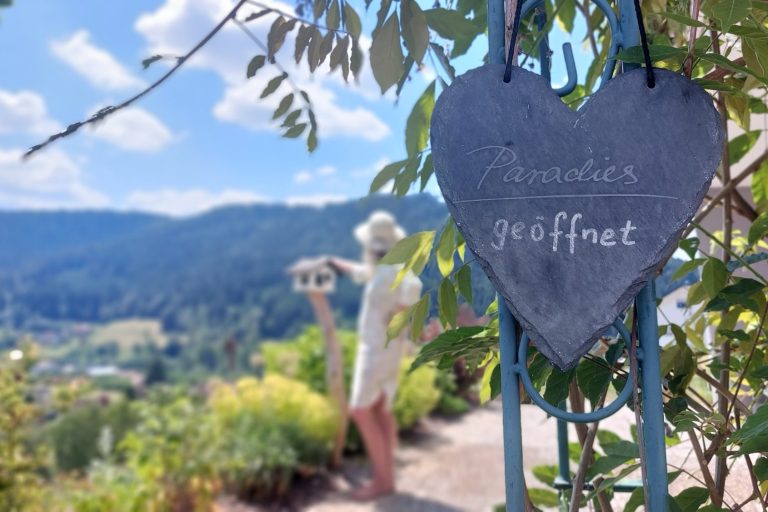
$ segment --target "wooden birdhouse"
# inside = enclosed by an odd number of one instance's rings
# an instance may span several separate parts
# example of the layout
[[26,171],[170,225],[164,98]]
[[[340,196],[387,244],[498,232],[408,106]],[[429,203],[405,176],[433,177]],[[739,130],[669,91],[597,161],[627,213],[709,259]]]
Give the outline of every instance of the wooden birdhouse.
[[336,287],[336,273],[328,263],[327,257],[319,258],[305,258],[300,260],[295,263],[288,269],[288,273],[293,276],[293,291],[303,293],[315,292],[328,293],[334,292]]

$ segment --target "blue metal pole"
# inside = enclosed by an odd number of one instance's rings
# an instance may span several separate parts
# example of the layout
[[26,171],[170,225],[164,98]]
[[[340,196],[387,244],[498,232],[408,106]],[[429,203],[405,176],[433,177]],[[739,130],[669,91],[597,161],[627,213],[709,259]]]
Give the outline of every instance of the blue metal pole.
[[654,284],[652,279],[637,296],[638,331],[639,345],[639,364],[642,392],[643,437],[647,480],[644,484],[647,491],[646,495],[648,500],[646,506],[647,510],[663,512],[668,508],[668,488],[664,421],[663,416],[659,345],[658,336],[657,314]]
[[489,63],[494,64],[505,64],[505,27],[504,0],[488,0],[487,14],[489,50],[488,49]]
[[[557,419],[558,451],[558,476],[561,484],[567,484],[571,482],[568,442],[568,427],[567,422],[561,419]],[[567,406],[565,401],[562,401],[559,407],[565,411]]]
[[500,345],[500,358],[503,416],[503,435],[505,468],[506,508],[507,512],[520,512],[525,510],[525,488],[523,464],[523,457],[519,378],[517,372],[517,339],[515,322],[502,296],[497,294],[499,319]]

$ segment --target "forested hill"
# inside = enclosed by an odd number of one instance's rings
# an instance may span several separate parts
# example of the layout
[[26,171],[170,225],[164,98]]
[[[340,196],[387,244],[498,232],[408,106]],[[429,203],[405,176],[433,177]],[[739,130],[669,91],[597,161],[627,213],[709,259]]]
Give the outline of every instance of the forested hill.
[[[202,321],[210,325],[258,324],[258,335],[271,337],[289,334],[312,317],[305,299],[292,293],[284,268],[300,257],[327,254],[356,258],[361,252],[351,233],[355,225],[365,219],[372,210],[382,208],[391,211],[409,232],[440,227],[448,215],[444,205],[431,196],[423,195],[399,199],[377,196],[321,208],[278,205],[256,205],[221,208],[198,216],[179,219],[131,213],[94,212],[0,213],[0,277],[2,308],[20,326],[36,319],[103,321],[121,317],[142,316],[161,318],[167,328],[183,328]],[[354,320],[360,290],[345,282],[331,299],[343,322]]]

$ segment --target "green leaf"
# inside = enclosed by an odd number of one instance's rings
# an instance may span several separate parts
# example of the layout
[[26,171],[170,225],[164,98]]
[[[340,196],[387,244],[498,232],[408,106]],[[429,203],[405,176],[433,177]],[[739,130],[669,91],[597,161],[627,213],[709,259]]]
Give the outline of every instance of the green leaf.
[[307,126],[306,122],[295,125],[287,130],[283,135],[283,137],[288,138],[297,138],[303,133]]
[[754,464],[754,473],[758,481],[762,482],[768,480],[768,458],[764,457],[760,457]]
[[492,370],[489,382],[490,392],[490,400],[492,400],[499,396],[501,392],[501,367],[498,363]]
[[324,36],[317,27],[313,27],[307,52],[307,60],[310,68],[310,72],[314,72],[321,62],[320,58],[321,56],[321,48],[324,40]]
[[373,40],[370,51],[370,61],[374,77],[379,85],[382,95],[399,80],[402,74],[403,68],[403,55],[400,40],[399,20],[397,14],[393,13],[376,33]]
[[759,212],[768,212],[768,160],[764,161],[752,176],[751,188],[753,197]]
[[472,291],[471,274],[471,270],[470,266],[466,264],[460,268],[456,275],[456,279],[459,290],[461,294],[464,298],[467,303],[472,303]]
[[[317,125],[315,115],[313,109],[308,109],[308,116],[310,123],[310,131],[307,138],[307,148],[310,153],[314,151],[317,147],[318,143],[317,134]],[[306,93],[302,90],[302,94],[306,97]]]
[[436,257],[439,270],[443,277],[447,276],[452,272],[454,265],[454,253],[456,248],[454,226],[453,220],[449,218],[441,234],[436,251]]
[[707,261],[705,258],[695,258],[697,259],[690,260],[683,263],[677,268],[672,276],[672,280],[677,280],[682,278],[699,267],[700,266]]
[[144,70],[148,69],[152,64],[163,59],[163,55],[154,55],[150,57],[142,60],[142,66]]
[[430,294],[425,294],[413,308],[411,340],[418,343],[424,324],[426,318],[429,311],[430,301]]
[[302,111],[302,109],[297,109],[292,112],[288,114],[281,125],[283,127],[289,127],[294,126]]
[[600,475],[610,475],[613,470],[626,463],[631,458],[608,456],[603,456],[596,460],[589,468],[587,476],[590,480]]
[[750,0],[707,0],[702,6],[702,11],[709,17],[718,21],[722,30],[728,31],[731,26],[743,20],[750,14],[751,4]]
[[425,15],[416,0],[400,0],[401,26],[401,30],[410,56],[421,65],[429,43],[429,32]]
[[751,225],[748,234],[748,244],[753,245],[764,238],[768,232],[768,212],[763,212],[758,217]]
[[350,59],[350,68],[355,79],[359,79],[359,75],[362,68],[363,60],[363,53],[357,40],[353,40],[352,49]]
[[275,55],[281,48],[285,40],[287,33],[293,29],[296,24],[296,20],[292,19],[287,21],[280,15],[273,23],[268,34],[267,41],[268,51],[267,56],[270,61],[272,61]]
[[719,259],[709,257],[703,267],[701,280],[703,287],[709,298],[714,298],[726,284],[728,277],[728,272],[724,263]]
[[247,67],[247,72],[246,74],[247,78],[252,78],[260,68],[264,66],[266,60],[266,56],[262,55],[258,55],[253,57],[249,63]]
[[[422,166],[419,172],[420,180],[420,191],[423,192],[430,179],[434,172],[433,162],[431,153],[425,157],[423,161]],[[463,254],[462,256],[461,256],[463,261]]]
[[737,163],[756,143],[762,133],[762,130],[754,130],[742,134],[730,140],[728,144],[730,161],[731,165]]
[[338,0],[330,0],[330,6],[327,13],[326,18],[326,22],[329,28],[334,31],[338,29],[340,25],[340,10]]
[[261,99],[265,98],[271,94],[275,92],[280,85],[287,77],[287,73],[283,73],[278,76],[271,79],[263,91],[260,96]]
[[706,24],[700,21],[692,19],[688,16],[680,14],[669,12],[656,12],[651,15],[656,15],[664,18],[669,19],[686,26],[693,27],[702,28],[707,26]]
[[470,326],[447,331],[442,333],[432,341],[422,346],[412,365],[411,370],[431,361],[438,361],[445,357],[456,359],[463,357],[469,357],[478,360],[484,358],[489,350],[496,347],[498,343],[498,337],[485,335],[486,328],[482,326]]
[[428,26],[437,32],[439,36],[445,39],[454,40],[469,37],[473,37],[477,32],[477,28],[473,21],[466,18],[458,11],[441,8],[435,8],[424,11]]
[[397,338],[399,335],[408,324],[413,315],[414,305],[399,311],[392,317],[387,327],[387,341]]
[[375,193],[379,190],[388,182],[396,177],[405,166],[408,160],[403,160],[395,162],[386,165],[382,170],[380,170],[372,182],[369,190],[369,194]]
[[768,451],[768,404],[764,404],[758,408],[756,412],[747,418],[742,425],[742,427],[731,435],[728,443],[740,445],[739,454],[745,454]]
[[576,377],[580,388],[584,394],[593,404],[597,403],[601,396],[607,389],[612,376],[611,370],[604,365],[585,359],[577,366],[576,373]]
[[700,487],[688,487],[675,497],[675,499],[682,512],[696,512],[709,498],[709,492],[706,488]]
[[481,404],[485,404],[492,399],[492,388],[491,381],[493,378],[493,374],[499,366],[499,358],[493,357],[483,371],[480,383],[478,398]]
[[556,369],[553,369],[548,378],[546,383],[546,387],[544,395],[544,399],[555,406],[567,398],[570,384],[575,375],[576,370],[575,369],[564,372],[562,372]]
[[528,494],[531,502],[538,507],[557,507],[559,503],[559,498],[557,493],[551,490],[538,488],[528,488]]
[[287,113],[293,102],[294,98],[294,94],[290,93],[281,100],[277,108],[273,114],[272,119],[276,119],[282,116]]
[[252,13],[247,16],[243,21],[245,22],[249,22],[262,17],[272,12],[275,12],[271,9],[268,8]]
[[[663,45],[650,45],[649,48],[650,57],[653,62],[657,62],[669,60],[683,60],[687,55],[687,50],[680,48]],[[617,59],[629,63],[635,63],[640,64],[644,63],[644,57],[642,47],[638,46],[634,46],[621,51],[617,56]]]
[[314,0],[313,5],[313,15],[316,20],[320,18],[325,10],[327,5],[327,0]]
[[635,443],[624,440],[620,440],[612,443],[601,444],[606,454],[613,457],[622,458],[626,460],[637,459],[640,457],[639,446]]
[[361,20],[358,14],[350,4],[349,2],[345,1],[344,4],[344,20],[346,31],[351,35],[353,39],[357,40],[360,36],[362,28]]
[[532,470],[532,472],[537,479],[541,482],[548,486],[553,487],[556,479],[559,474],[559,470],[557,466],[551,465],[541,465],[539,466],[535,466]]
[[455,328],[456,324],[456,318],[458,310],[457,297],[453,283],[448,278],[444,278],[441,282],[438,295],[438,311],[440,320],[443,326],[453,325]]
[[[341,66],[344,68],[345,61],[347,64],[347,71],[348,69],[348,47],[350,40],[350,36],[346,36],[342,39],[337,39],[337,44],[331,53],[329,63],[332,71]],[[348,79],[348,72],[344,77],[345,81]]]
[[395,280],[393,287],[398,285],[410,270],[417,276],[422,273],[431,253],[432,245],[434,241],[435,231],[422,231],[409,236],[398,242],[380,261],[381,264],[404,264]]
[[755,71],[731,61],[727,58],[721,55],[714,53],[707,53],[703,54],[696,54],[700,59],[711,63],[730,71],[749,75],[757,79],[765,84],[768,80],[755,72]]
[[695,237],[690,237],[692,238],[687,238],[680,241],[679,244],[680,249],[684,251],[691,259],[695,258],[700,244],[700,240]]
[[643,489],[644,488],[640,487],[633,490],[624,508],[624,512],[634,512],[640,507],[644,505],[644,494]]
[[314,31],[314,27],[302,24],[299,29],[295,41],[294,57],[296,64],[300,63],[302,57],[309,44]]
[[435,43],[431,42],[430,47],[433,53],[437,58],[438,61],[446,72],[451,80],[455,80],[455,68],[451,65],[450,61],[443,48],[439,45]]
[[432,81],[416,102],[407,119],[405,133],[405,141],[407,154],[412,157],[424,149],[427,145],[429,141],[429,132],[431,117],[435,100],[435,81]]
[[560,28],[565,32],[570,34],[573,30],[576,13],[576,6],[574,0],[563,0],[558,3],[559,7],[556,20]]

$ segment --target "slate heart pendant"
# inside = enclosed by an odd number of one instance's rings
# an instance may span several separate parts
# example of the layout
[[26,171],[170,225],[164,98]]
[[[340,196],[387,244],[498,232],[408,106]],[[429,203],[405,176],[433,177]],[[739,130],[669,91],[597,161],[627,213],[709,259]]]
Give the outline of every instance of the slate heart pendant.
[[722,152],[725,134],[711,98],[693,82],[667,70],[655,69],[656,86],[648,89],[643,68],[618,75],[595,93],[577,113],[567,108],[541,76],[516,67],[508,84],[503,82],[504,65],[485,65],[458,78],[438,98],[431,121],[431,146],[438,182],[454,220],[485,271],[535,345],[550,361],[563,370],[573,367],[624,309],[676,247],[677,239],[697,209],[712,180]]

